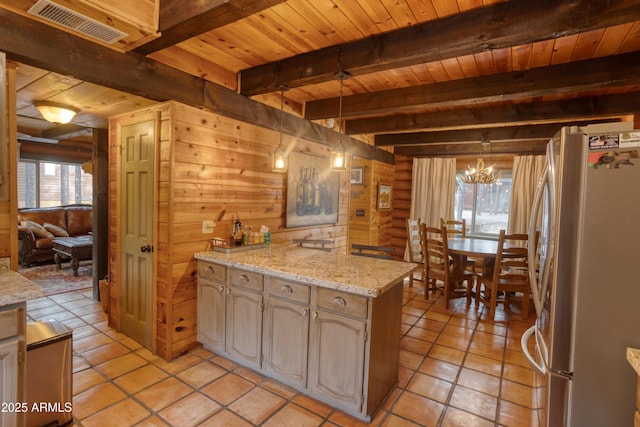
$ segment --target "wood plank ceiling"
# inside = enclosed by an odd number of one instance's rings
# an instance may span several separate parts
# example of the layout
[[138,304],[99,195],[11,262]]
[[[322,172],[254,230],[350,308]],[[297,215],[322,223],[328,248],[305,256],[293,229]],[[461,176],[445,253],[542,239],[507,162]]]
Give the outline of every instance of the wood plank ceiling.
[[[484,151],[482,140],[496,141],[494,152],[536,152],[560,125],[606,119],[623,120],[640,112],[640,0],[299,0],[174,1],[144,0],[134,9],[128,0],[57,0],[59,4],[129,33],[128,37],[112,45],[96,41],[26,13],[36,0],[0,0],[0,51],[21,65],[18,70],[18,125],[23,133],[57,138],[82,135],[85,127],[106,127],[106,117],[170,98],[247,119],[256,114],[260,124],[277,129],[281,87],[286,87],[286,112],[314,122],[308,132],[316,132],[316,124],[327,126],[338,116],[340,83],[336,75],[344,70],[352,76],[344,81],[343,115],[345,133],[380,147],[393,147],[394,152],[414,156],[475,154]],[[32,103],[37,98],[72,104],[82,110],[71,126],[56,129],[41,121]],[[302,121],[287,114],[287,130],[296,131]]]

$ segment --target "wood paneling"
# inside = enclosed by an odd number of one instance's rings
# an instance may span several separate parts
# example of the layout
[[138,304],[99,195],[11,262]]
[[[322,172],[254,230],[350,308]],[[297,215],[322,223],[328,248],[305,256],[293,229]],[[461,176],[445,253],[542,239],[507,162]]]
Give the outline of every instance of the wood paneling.
[[[394,166],[371,160],[353,158],[351,167],[364,167],[363,184],[351,185],[349,213],[349,248],[353,244],[359,244],[379,246],[390,246],[391,242],[392,211],[381,211],[377,209],[377,192],[379,183],[392,185],[393,192],[394,172]],[[358,210],[364,211],[362,216],[355,215]]]
[[[340,172],[339,222],[333,225],[286,229],[284,225],[286,184],[285,176],[271,171],[271,154],[279,142],[279,134],[274,131],[174,102],[168,102],[136,112],[111,119],[110,255],[113,296],[110,322],[114,327],[119,327],[119,227],[114,203],[122,199],[116,179],[118,168],[118,143],[115,138],[118,125],[142,117],[153,115],[159,118],[160,139],[158,149],[158,168],[156,214],[155,275],[155,352],[166,359],[172,359],[199,345],[196,341],[196,266],[193,253],[210,249],[211,237],[227,237],[237,214],[244,224],[256,230],[265,225],[272,229],[272,244],[289,244],[295,238],[332,239],[334,250],[344,251],[347,244],[347,232],[349,196],[348,172]],[[321,155],[327,153],[325,146],[309,141],[291,138],[288,142],[294,149]],[[202,234],[203,220],[216,220],[215,233]]]

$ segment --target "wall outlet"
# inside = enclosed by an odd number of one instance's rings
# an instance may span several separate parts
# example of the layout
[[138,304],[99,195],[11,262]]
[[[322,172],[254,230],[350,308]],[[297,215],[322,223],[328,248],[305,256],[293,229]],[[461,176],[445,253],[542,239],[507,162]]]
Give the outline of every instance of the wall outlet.
[[204,220],[202,223],[202,233],[205,234],[209,234],[213,233],[216,225],[215,221],[209,220]]

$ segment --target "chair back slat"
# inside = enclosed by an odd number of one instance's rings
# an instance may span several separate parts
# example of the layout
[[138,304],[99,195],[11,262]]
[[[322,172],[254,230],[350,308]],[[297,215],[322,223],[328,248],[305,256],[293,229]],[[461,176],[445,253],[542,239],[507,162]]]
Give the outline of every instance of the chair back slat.
[[456,220],[452,219],[446,220],[444,218],[440,218],[440,227],[447,227],[447,235],[450,237],[461,237],[466,238],[466,219]]

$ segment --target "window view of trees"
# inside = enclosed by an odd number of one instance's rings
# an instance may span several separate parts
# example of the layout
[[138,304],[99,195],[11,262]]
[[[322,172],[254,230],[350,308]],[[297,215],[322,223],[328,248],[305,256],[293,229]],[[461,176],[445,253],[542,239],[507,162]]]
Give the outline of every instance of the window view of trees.
[[503,171],[501,178],[495,184],[467,184],[462,181],[461,174],[457,174],[456,181],[455,210],[454,214],[456,219],[465,219],[469,234],[499,234],[500,229],[507,229],[512,185],[511,171]]
[[48,161],[28,160],[20,160],[18,166],[18,208],[55,206],[79,203],[92,204],[92,176],[83,171],[80,164],[60,163]]

